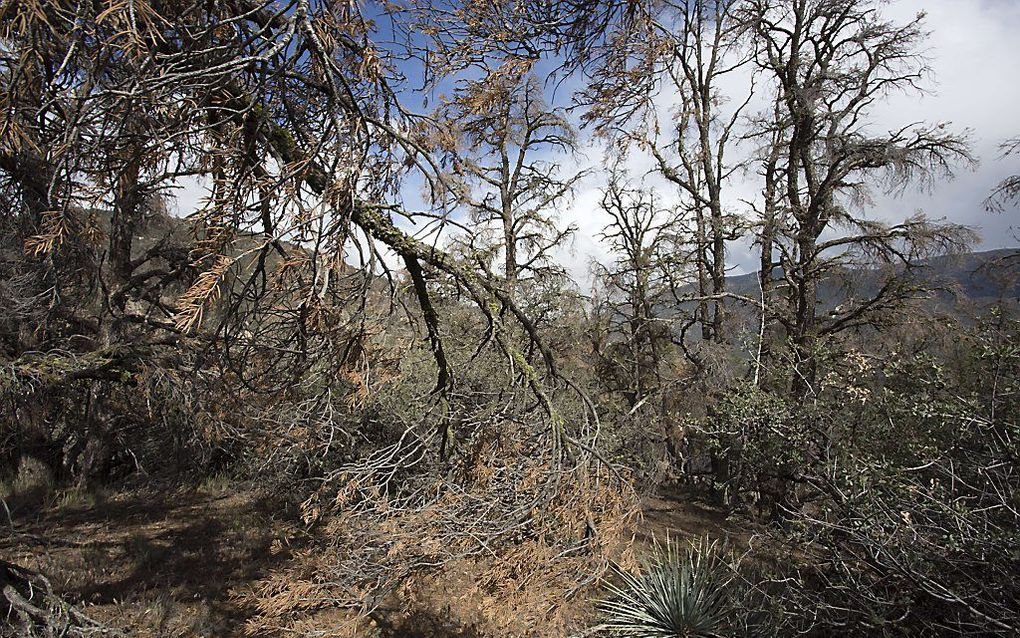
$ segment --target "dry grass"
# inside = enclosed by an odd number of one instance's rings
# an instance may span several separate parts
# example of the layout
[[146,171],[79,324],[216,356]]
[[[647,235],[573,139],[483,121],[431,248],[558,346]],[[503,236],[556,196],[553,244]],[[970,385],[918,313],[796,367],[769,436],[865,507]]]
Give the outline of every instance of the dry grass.
[[4,508],[3,517],[5,523],[10,523],[12,518],[16,518],[38,510],[48,505],[52,501],[55,490],[55,483],[52,474],[46,465],[31,457],[26,457],[20,459],[14,475],[6,480],[0,480],[0,499]]
[[[395,563],[437,559],[456,549],[427,539],[443,539],[442,516],[458,510],[449,500],[419,512],[396,513],[376,521],[376,528],[351,528],[364,522],[333,514],[319,528],[319,542],[309,544],[306,530],[279,519],[265,501],[219,477],[196,490],[133,490],[129,492],[93,493],[77,490],[56,491],[29,468],[4,488],[21,494],[48,486],[49,500],[31,514],[15,515],[15,530],[0,541],[0,551],[11,560],[48,574],[59,594],[83,606],[93,618],[143,637],[275,635],[346,636],[353,638],[464,638],[571,635],[591,623],[599,576],[611,559],[629,565],[646,537],[669,532],[676,537],[710,534],[738,538],[735,528],[719,511],[675,498],[645,498],[643,518],[628,512],[628,501],[602,484],[570,484],[561,499],[552,501],[523,536],[481,553],[463,552],[463,558],[437,561],[437,567],[408,574],[364,609],[339,604],[358,592],[340,591],[330,584],[340,565],[338,552],[374,535],[392,541],[381,558]],[[362,595],[379,594],[366,587]]]

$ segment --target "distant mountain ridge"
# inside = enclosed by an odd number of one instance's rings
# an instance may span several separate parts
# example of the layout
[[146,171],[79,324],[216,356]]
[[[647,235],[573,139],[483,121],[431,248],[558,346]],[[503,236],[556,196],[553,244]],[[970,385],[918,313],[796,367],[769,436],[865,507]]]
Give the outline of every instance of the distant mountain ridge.
[[[936,290],[936,299],[941,304],[968,301],[983,303],[990,303],[1002,298],[1020,298],[1020,248],[1014,249],[1000,249],[941,256],[922,261],[908,276]],[[859,296],[867,296],[875,293],[887,275],[886,271],[857,269],[845,272]],[[829,277],[819,286],[819,304],[826,309],[831,308],[847,299],[846,288],[839,277]],[[754,298],[760,294],[759,272],[727,277],[727,286],[730,292]],[[776,279],[782,281],[782,272],[777,268]]]

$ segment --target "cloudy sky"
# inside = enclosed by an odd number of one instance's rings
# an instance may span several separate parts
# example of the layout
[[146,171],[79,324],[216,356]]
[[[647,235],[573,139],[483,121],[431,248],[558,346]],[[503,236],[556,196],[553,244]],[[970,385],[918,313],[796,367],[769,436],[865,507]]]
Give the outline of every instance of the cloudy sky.
[[[979,164],[975,170],[961,169],[955,180],[940,182],[929,192],[909,190],[898,198],[878,197],[865,215],[894,222],[921,210],[930,217],[970,226],[978,231],[983,243],[977,250],[1020,246],[1020,211],[1015,207],[998,214],[985,211],[982,201],[1005,176],[1020,173],[1020,156],[1001,158],[1000,143],[1020,134],[1020,8],[1020,0],[890,0],[883,13],[897,22],[907,22],[920,12],[926,12],[926,25],[931,34],[925,54],[934,73],[930,96],[896,96],[873,111],[874,130],[888,130],[919,121],[951,123],[953,130],[968,131]],[[604,178],[597,172],[579,186],[571,207],[561,212],[561,220],[579,228],[572,245],[559,255],[575,278],[584,286],[591,260],[607,261],[610,257],[598,237],[608,218],[597,209]],[[602,147],[589,140],[574,158],[559,158],[566,172],[582,168],[598,168],[604,164]],[[179,191],[178,208],[181,215],[196,209],[204,194],[202,187],[192,182]],[[735,275],[752,270],[756,259],[746,246],[734,245],[729,249]],[[736,207],[740,198],[754,198],[759,185],[738,182],[730,185],[731,198]],[[648,161],[636,156],[627,167],[638,178],[652,167]],[[647,182],[668,203],[672,188],[650,176]],[[409,186],[407,198],[412,205],[418,200]],[[663,111],[668,107],[669,95],[664,96]]]
[[[998,214],[985,211],[982,201],[1006,175],[1020,173],[1020,156],[1001,158],[1000,144],[1006,139],[1020,135],[1020,23],[1020,0],[892,0],[883,12],[897,22],[908,21],[922,11],[926,13],[925,23],[931,33],[925,54],[934,73],[931,96],[896,96],[874,110],[874,130],[887,130],[918,121],[951,123],[953,130],[968,131],[979,164],[975,170],[961,169],[954,180],[939,182],[930,192],[914,188],[896,198],[879,196],[866,214],[872,218],[894,221],[922,211],[931,217],[971,226],[979,232],[983,243],[977,250],[1020,246],[1020,210],[1014,207]],[[600,183],[597,177],[584,184],[564,219],[579,226],[573,248],[563,256],[577,279],[583,277],[589,259],[607,260],[606,250],[597,237],[607,218],[598,209]],[[735,244],[731,249],[730,261],[738,274],[753,269],[756,258],[745,248]],[[750,196],[759,187],[748,182],[731,184],[735,199]],[[580,163],[600,164],[601,152],[596,146],[588,146]],[[650,164],[637,157],[629,166],[636,175],[650,169]],[[669,187],[652,179],[649,185],[657,189]]]

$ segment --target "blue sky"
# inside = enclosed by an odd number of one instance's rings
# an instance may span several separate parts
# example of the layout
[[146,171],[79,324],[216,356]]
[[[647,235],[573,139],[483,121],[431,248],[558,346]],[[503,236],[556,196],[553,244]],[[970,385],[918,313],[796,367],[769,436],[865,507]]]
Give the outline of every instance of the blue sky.
[[[1020,173],[1020,157],[1002,158],[999,145],[1020,131],[1020,27],[1020,0],[893,0],[883,9],[887,17],[903,22],[925,11],[927,27],[931,32],[926,53],[934,73],[932,94],[919,99],[916,95],[897,96],[875,108],[873,122],[876,129],[893,129],[915,121],[948,122],[955,131],[968,130],[980,165],[973,171],[962,170],[954,180],[938,183],[929,191],[910,189],[898,197],[878,196],[866,212],[870,218],[895,221],[922,210],[927,216],[975,227],[983,241],[978,250],[1020,245],[1020,213],[1015,206],[1001,213],[986,212],[982,202],[997,183],[1007,175]],[[579,185],[572,204],[560,211],[561,222],[573,224],[579,229],[572,246],[560,252],[560,257],[577,280],[585,278],[591,259],[605,261],[611,258],[597,236],[608,220],[597,208],[605,176],[597,170],[604,165],[602,144],[582,132],[582,146],[574,156],[556,156],[565,173],[594,167],[594,174]],[[413,111],[434,106],[441,94],[452,86],[450,82],[426,94],[414,89],[422,85],[420,67],[402,62],[398,68],[408,79],[408,87],[402,91],[402,99]],[[757,259],[746,246],[734,244],[729,252],[735,273],[749,272]],[[179,194],[178,208],[181,214],[191,213],[203,195],[200,184],[190,183]],[[737,180],[731,186],[731,199],[737,213],[740,198],[754,197],[758,187],[754,182]],[[570,92],[582,79],[570,77],[551,98],[559,105],[569,104]],[[411,179],[402,194],[409,206],[421,205],[419,180]],[[633,157],[627,165],[637,179],[647,172],[651,163],[645,158]],[[667,203],[671,197],[670,186],[649,176],[647,182]],[[391,34],[382,20],[380,36],[385,40]],[[668,105],[669,94],[660,98]]]

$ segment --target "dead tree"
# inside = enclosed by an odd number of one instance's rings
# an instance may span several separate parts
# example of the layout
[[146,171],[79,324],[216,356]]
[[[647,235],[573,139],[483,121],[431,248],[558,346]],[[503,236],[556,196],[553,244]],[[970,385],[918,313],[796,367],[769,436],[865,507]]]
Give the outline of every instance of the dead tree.
[[[648,14],[637,12],[634,19],[614,30],[605,48],[613,52],[590,66],[591,82],[581,91],[581,103],[588,108],[583,118],[604,134],[634,146],[652,156],[658,174],[677,188],[690,221],[689,251],[698,273],[697,290],[686,296],[699,298],[696,305],[703,340],[725,341],[726,243],[739,237],[740,225],[724,200],[726,186],[742,163],[732,159],[740,118],[753,93],[751,85],[740,95],[724,96],[719,84],[740,73],[749,63],[748,45],[735,9],[738,3],[691,0],[649,8]],[[659,97],[677,103],[666,115],[660,111]]]
[[661,368],[664,358],[663,350],[669,342],[669,332],[664,318],[658,315],[670,288],[668,242],[671,218],[668,211],[661,209],[651,193],[627,185],[615,171],[603,193],[601,208],[611,219],[600,235],[610,249],[615,262],[597,268],[595,272],[605,287],[605,301],[611,347],[614,335],[624,340],[609,363],[620,367],[624,372],[623,393],[631,409],[644,403],[662,389]]
[[[41,574],[0,559],[0,615],[8,627],[17,631],[19,636],[69,636],[73,637],[98,636],[119,636],[124,635],[92,619],[60,598],[53,590],[48,580]],[[8,635],[5,629],[0,629],[0,635]]]
[[[468,240],[476,253],[502,252],[503,272],[508,293],[515,296],[520,279],[542,277],[552,266],[550,251],[563,243],[572,231],[572,227],[559,228],[555,219],[556,209],[564,204],[574,186],[585,174],[580,172],[560,177],[558,163],[550,159],[538,159],[553,153],[574,151],[576,134],[563,112],[546,105],[539,79],[527,72],[528,64],[505,64],[481,80],[464,82],[455,96],[441,111],[440,124],[459,139],[451,140],[455,147],[448,158],[456,185],[453,204],[467,206],[473,226]],[[499,239],[495,242],[484,236],[494,225]]]
[[870,324],[897,306],[898,300],[917,292],[896,278],[888,278],[876,294],[851,302],[824,318],[818,314],[819,284],[852,264],[895,264],[902,268],[913,266],[919,258],[960,244],[967,237],[960,227],[936,224],[918,216],[892,224],[867,219],[868,188],[882,182],[893,192],[915,182],[950,176],[956,163],[971,161],[967,141],[941,124],[908,124],[883,135],[874,133],[868,120],[874,105],[894,91],[923,92],[922,81],[927,70],[919,51],[923,39],[922,16],[902,26],[884,20],[877,3],[869,0],[795,0],[771,2],[744,2],[742,19],[754,30],[756,61],[779,105],[770,142],[779,148],[765,153],[770,159],[778,152],[782,183],[781,206],[790,212],[785,224],[778,228],[775,244],[787,290],[788,308],[779,316],[794,347],[793,395],[803,398],[813,391],[817,374],[816,351],[819,337]]

